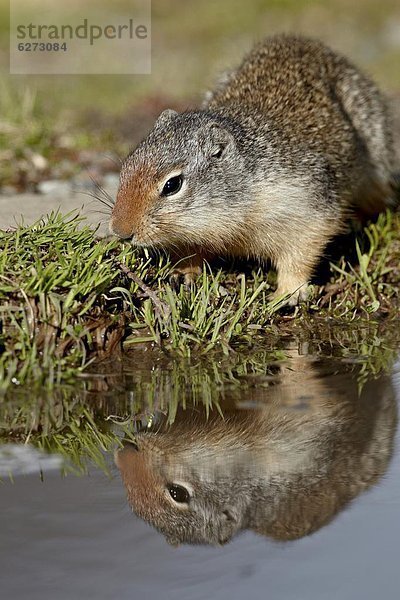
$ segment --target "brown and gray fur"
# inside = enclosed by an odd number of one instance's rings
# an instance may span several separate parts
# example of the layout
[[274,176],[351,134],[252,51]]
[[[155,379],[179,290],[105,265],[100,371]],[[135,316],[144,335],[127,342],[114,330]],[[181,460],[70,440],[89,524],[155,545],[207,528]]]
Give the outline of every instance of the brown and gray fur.
[[[160,531],[170,544],[193,543],[220,545],[229,542],[236,533],[248,529],[279,540],[293,540],[312,533],[331,521],[351,500],[377,482],[386,471],[392,452],[397,419],[396,403],[390,381],[384,378],[366,383],[360,395],[355,377],[345,373],[329,379],[319,365],[301,357],[284,367],[279,375],[280,383],[263,389],[249,390],[244,401],[256,404],[254,409],[225,407],[223,419],[215,410],[207,420],[198,408],[179,410],[173,425],[159,424],[158,431],[137,434],[136,446],[128,444],[116,454],[116,463],[121,473],[133,511]],[[171,484],[183,486],[191,497],[187,503],[176,503],[168,492]]]
[[[180,269],[188,275],[198,272],[203,260],[222,255],[270,259],[278,271],[277,295],[292,294],[292,304],[306,295],[307,285],[328,241],[343,230],[350,213],[373,215],[394,202],[393,155],[390,127],[385,102],[374,83],[348,61],[317,41],[293,36],[281,35],[267,39],[252,50],[237,69],[226,75],[208,96],[201,109],[178,114],[170,109],[162,113],[149,134],[125,160],[121,169],[120,185],[110,224],[112,233],[128,238],[138,245],[162,247],[173,251],[177,258],[192,256]],[[183,176],[182,189],[174,196],[162,196],[163,184],[177,173]]]

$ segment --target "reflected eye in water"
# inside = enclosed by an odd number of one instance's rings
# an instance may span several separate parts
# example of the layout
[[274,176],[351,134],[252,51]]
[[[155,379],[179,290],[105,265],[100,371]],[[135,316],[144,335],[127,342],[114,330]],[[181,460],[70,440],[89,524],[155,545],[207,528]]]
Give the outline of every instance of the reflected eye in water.
[[176,484],[172,483],[167,485],[167,489],[171,497],[176,503],[183,504],[188,504],[190,500],[190,495],[187,489],[183,486]]

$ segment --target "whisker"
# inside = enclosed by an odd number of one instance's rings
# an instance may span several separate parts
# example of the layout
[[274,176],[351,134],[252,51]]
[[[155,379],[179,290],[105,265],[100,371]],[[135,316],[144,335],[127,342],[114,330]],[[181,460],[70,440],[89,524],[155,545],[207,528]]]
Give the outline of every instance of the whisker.
[[101,214],[105,215],[109,217],[110,215],[110,213],[105,211],[98,210],[92,209],[94,210],[84,210],[85,214]]
[[85,195],[90,197],[94,200],[92,201],[97,201],[104,205],[105,206],[110,209],[110,213],[113,208],[114,204],[111,204],[104,199],[89,191],[80,190],[76,190],[75,193],[77,193]]
[[89,176],[92,182],[96,187],[99,192],[103,195],[104,199],[110,201],[113,206],[114,204],[114,200],[111,196],[100,184],[100,183],[95,180],[93,176],[89,173]]
[[114,199],[107,190],[106,190],[99,184],[97,184],[97,188],[100,193],[102,194],[104,199],[108,201],[113,205],[115,204],[115,200]]
[[122,164],[123,160],[116,152],[115,155],[117,158],[119,162],[118,163],[112,155],[104,154],[106,153],[101,153],[101,157],[102,156],[107,159],[114,163],[116,166],[120,168]]

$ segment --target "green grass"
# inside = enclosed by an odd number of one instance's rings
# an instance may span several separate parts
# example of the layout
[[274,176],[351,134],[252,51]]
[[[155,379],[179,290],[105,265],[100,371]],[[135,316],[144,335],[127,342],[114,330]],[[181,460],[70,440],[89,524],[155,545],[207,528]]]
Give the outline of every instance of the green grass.
[[161,349],[187,356],[194,350],[202,354],[216,348],[226,354],[234,343],[251,341],[277,309],[266,301],[269,288],[260,269],[247,278],[242,274],[229,280],[221,272],[211,273],[206,267],[199,285],[187,290],[182,285],[177,292],[169,284],[170,264],[163,254],[153,261],[146,253],[140,254],[128,244],[98,241],[93,230],[81,226],[81,220],[73,217],[64,219],[57,213],[33,225],[0,234],[0,312],[2,353],[0,358],[1,388],[4,392],[10,385],[34,382],[51,386],[69,378],[84,369],[93,358],[103,358],[118,350],[122,344],[127,348],[148,343],[154,343]]
[[[253,271],[243,272],[234,267],[215,271],[206,265],[197,283],[188,289],[181,285],[178,290],[170,284],[171,266],[164,254],[151,257],[147,252],[140,253],[127,243],[97,240],[95,233],[76,217],[54,214],[30,226],[21,226],[14,230],[0,232],[0,389],[2,394],[15,385],[34,384],[50,388],[73,379],[91,363],[125,351],[152,346],[164,354],[185,358],[192,356],[226,356],[242,347],[251,348],[265,341],[265,336],[293,319],[280,310],[280,304],[270,302],[269,298],[274,286],[274,275],[256,266]],[[334,319],[342,323],[384,318],[389,321],[397,316],[400,278],[400,231],[399,216],[388,213],[367,228],[364,237],[356,240],[357,264],[348,264],[345,259],[332,265],[332,278],[323,288],[314,287],[315,297],[297,311],[296,323],[304,323],[308,318]]]
[[326,295],[319,302],[319,306],[328,306],[335,316],[346,319],[356,317],[361,313],[373,314],[377,318],[384,315],[395,317],[398,306],[398,288],[400,280],[399,256],[400,252],[399,215],[388,212],[364,229],[363,236],[355,240],[356,260],[355,264],[351,264],[343,257],[341,263],[331,265],[333,277],[331,283],[326,286]]
[[102,374],[90,374],[76,382],[74,386],[64,385],[52,390],[38,388],[34,393],[26,387],[14,390],[0,404],[0,440],[34,444],[39,449],[58,454],[64,458],[66,471],[85,472],[89,462],[108,471],[107,454],[120,444],[121,439],[134,436],[137,422],[148,423],[159,413],[166,416],[169,423],[173,422],[178,409],[196,406],[207,414],[214,410],[219,410],[219,403],[227,394],[232,401],[241,399],[244,385],[263,384],[266,377],[271,377],[279,364],[285,357],[285,351],[266,348],[251,352],[247,355],[235,354],[216,364],[204,357],[194,360],[186,359],[158,364],[158,369],[151,368],[143,361],[125,357],[125,375],[113,360],[99,366]]

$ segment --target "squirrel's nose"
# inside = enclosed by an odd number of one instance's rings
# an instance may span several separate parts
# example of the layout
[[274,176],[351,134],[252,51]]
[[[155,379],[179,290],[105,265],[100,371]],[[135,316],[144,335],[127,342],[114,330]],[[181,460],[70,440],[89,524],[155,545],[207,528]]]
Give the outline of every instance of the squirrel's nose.
[[109,228],[110,234],[115,235],[122,239],[127,239],[133,237],[134,234],[132,226],[124,222],[119,221],[112,216],[109,224]]

